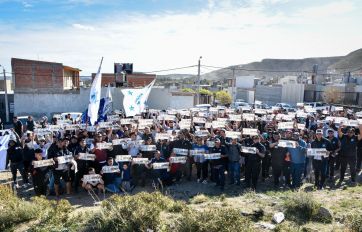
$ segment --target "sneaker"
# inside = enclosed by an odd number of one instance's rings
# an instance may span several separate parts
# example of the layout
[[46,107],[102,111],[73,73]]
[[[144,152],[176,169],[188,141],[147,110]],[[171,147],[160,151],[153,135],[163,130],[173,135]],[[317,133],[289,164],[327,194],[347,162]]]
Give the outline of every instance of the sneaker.
[[201,183],[206,184],[208,183],[207,180],[205,180]]
[[197,183],[200,183],[201,181],[201,179],[197,179]]

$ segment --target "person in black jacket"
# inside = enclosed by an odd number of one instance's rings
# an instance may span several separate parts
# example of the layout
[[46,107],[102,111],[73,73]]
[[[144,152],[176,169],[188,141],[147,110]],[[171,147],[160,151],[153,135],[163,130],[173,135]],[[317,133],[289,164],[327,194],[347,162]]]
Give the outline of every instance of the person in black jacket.
[[14,186],[18,188],[19,187],[16,181],[17,179],[17,172],[19,169],[20,174],[21,174],[23,179],[23,183],[28,186],[28,178],[24,170],[23,157],[23,149],[19,146],[15,140],[11,139],[9,142],[7,151],[7,155],[6,168],[8,165],[10,161],[10,167]]
[[248,153],[248,158],[246,164],[245,177],[246,187],[248,188],[252,187],[252,189],[256,190],[259,175],[261,167],[261,162],[265,155],[265,148],[260,142],[260,137],[258,136],[252,136],[253,142],[254,143],[250,146],[256,148],[256,153],[254,154]]
[[213,175],[215,178],[216,186],[220,186],[220,190],[224,190],[225,180],[225,168],[224,163],[222,159],[227,157],[227,153],[226,148],[223,144],[222,146],[220,139],[216,138],[218,139],[215,139],[215,148],[214,146],[211,150],[211,153],[220,153],[221,155],[221,159],[212,160],[213,164],[212,167],[213,167],[211,171],[212,171]]
[[276,132],[273,134],[273,138],[269,146],[270,148],[271,156],[271,160],[272,172],[274,180],[274,187],[279,187],[279,180],[282,174],[282,173],[284,162],[285,157],[287,153],[287,148],[282,147],[278,147],[278,143],[280,139],[280,134]]
[[[32,163],[31,170],[32,180],[35,194],[38,196],[47,194],[47,186],[49,181],[49,177],[48,173],[50,170],[50,166],[38,167],[34,167],[34,163]],[[43,159],[42,154],[42,150],[40,149],[36,149],[35,152],[35,157],[34,161],[39,161]]]
[[90,149],[86,146],[86,142],[84,138],[83,138],[79,140],[79,144],[74,150],[74,155],[77,165],[78,172],[75,175],[74,184],[74,188],[75,192],[78,192],[78,189],[80,182],[84,175],[88,173],[89,172],[89,168],[94,167],[94,161],[89,160],[85,160],[79,159],[79,154],[82,153],[90,153]]

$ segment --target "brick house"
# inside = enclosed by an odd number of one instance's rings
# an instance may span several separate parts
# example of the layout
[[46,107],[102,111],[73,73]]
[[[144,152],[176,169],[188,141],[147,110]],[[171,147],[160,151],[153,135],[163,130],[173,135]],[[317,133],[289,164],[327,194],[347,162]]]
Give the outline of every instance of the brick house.
[[54,93],[75,92],[79,92],[79,84],[80,80],[79,77],[80,69],[66,66],[61,63],[50,62],[31,60],[12,58],[11,63],[13,75],[14,85],[14,89],[15,93]]
[[[121,75],[117,75],[113,73],[102,73],[102,79],[101,84],[102,86],[106,86],[111,83],[111,87],[115,85],[116,82],[117,86],[134,87],[143,87],[149,84],[156,78],[156,74],[149,74],[139,73],[133,72],[133,74],[126,74],[125,76]],[[92,82],[95,77],[96,73],[92,73]]]

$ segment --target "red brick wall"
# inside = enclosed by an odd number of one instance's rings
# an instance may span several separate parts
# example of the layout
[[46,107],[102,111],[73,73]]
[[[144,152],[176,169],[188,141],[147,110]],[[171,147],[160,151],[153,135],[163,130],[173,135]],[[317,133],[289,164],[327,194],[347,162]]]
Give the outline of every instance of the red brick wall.
[[[127,74],[127,82],[129,87],[142,87],[147,85],[153,81],[156,77],[156,75],[151,74],[147,74],[135,73],[133,74]],[[103,86],[107,85],[110,83],[114,83],[115,81],[115,74],[111,73],[102,73],[102,77],[101,84]],[[92,73],[92,82],[94,79],[96,74],[94,73]],[[117,78],[120,79],[121,79],[121,77]]]
[[[103,86],[107,85],[107,87],[109,83],[114,83],[115,81],[115,75],[112,73],[102,73],[102,77],[101,84]],[[94,79],[96,74],[94,73],[92,73],[92,82]]]
[[[11,62],[12,66],[12,70],[15,82],[15,91],[28,91],[31,89],[35,90],[50,89],[63,89],[63,67],[61,63],[56,63],[37,61],[27,60],[12,58]],[[54,73],[54,83],[53,80],[53,71]],[[32,78],[34,74],[34,79]]]

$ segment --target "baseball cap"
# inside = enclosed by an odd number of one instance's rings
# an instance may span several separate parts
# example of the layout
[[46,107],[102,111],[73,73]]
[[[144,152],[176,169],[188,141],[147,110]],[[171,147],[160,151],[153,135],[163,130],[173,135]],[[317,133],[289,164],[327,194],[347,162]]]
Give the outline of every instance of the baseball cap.
[[323,134],[323,131],[321,129],[317,129],[319,130],[316,130],[316,134]]

